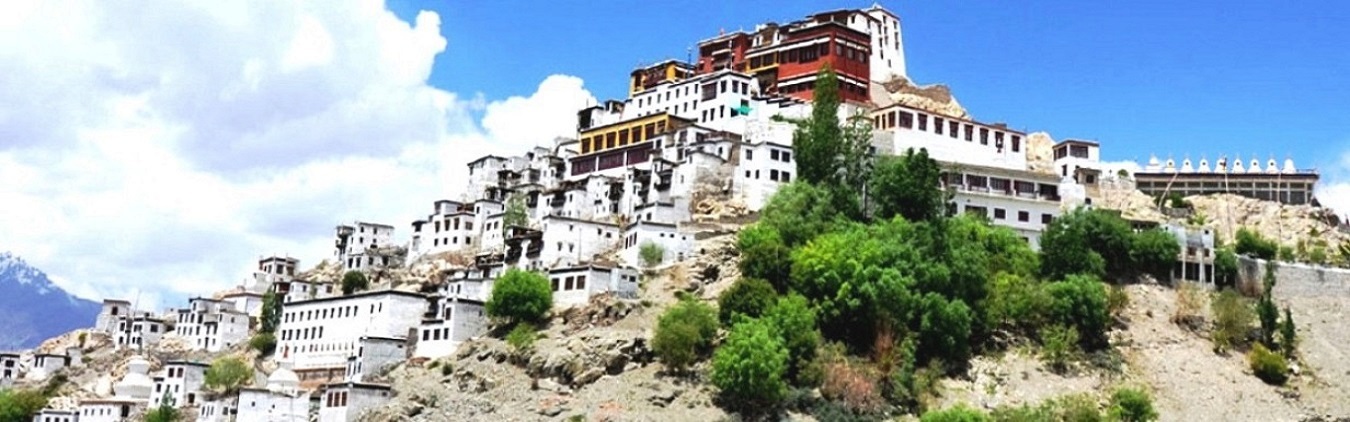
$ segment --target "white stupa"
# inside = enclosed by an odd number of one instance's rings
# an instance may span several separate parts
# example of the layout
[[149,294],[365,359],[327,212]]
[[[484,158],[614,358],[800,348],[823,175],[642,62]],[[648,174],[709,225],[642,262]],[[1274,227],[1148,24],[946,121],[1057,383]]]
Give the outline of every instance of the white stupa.
[[1211,169],[1207,158],[1202,157],[1199,163],[1198,171],[1201,173],[1211,173]]
[[1259,161],[1254,155],[1247,170],[1248,173],[1259,173],[1261,170]]
[[1234,157],[1233,163],[1233,167],[1231,171],[1233,173],[1246,173],[1243,162],[1239,155]]
[[1169,157],[1169,158],[1166,162],[1165,171],[1171,173],[1175,173],[1176,171],[1176,165],[1175,160]]
[[1156,173],[1161,169],[1161,165],[1156,155],[1151,155],[1149,160],[1145,171],[1152,173]]
[[1275,174],[1279,173],[1279,169],[1277,166],[1277,161],[1272,157],[1268,159],[1266,168],[1265,172],[1269,174]]
[[1190,159],[1188,157],[1183,160],[1182,167],[1180,171],[1183,173],[1193,173],[1195,170]]
[[1294,162],[1291,158],[1287,158],[1284,162],[1284,167],[1283,165],[1282,173],[1287,174],[1291,174],[1297,172]]
[[270,374],[267,381],[267,389],[274,392],[293,393],[299,389],[300,381],[296,373],[287,368],[283,365]]
[[1226,157],[1221,156],[1217,161],[1216,164],[1215,172],[1220,173],[1228,173],[1227,161]]
[[113,386],[116,397],[120,398],[142,400],[150,400],[154,384],[150,377],[147,375],[151,364],[139,355],[131,358],[127,364],[128,370],[121,380]]

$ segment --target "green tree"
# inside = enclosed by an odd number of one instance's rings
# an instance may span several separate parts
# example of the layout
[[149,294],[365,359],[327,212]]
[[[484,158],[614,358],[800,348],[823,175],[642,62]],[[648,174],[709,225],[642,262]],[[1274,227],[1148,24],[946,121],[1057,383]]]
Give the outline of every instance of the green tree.
[[505,319],[510,324],[524,322],[530,323],[542,320],[553,305],[553,291],[548,279],[540,273],[513,268],[508,270],[494,282],[491,294],[485,306],[489,316]]
[[1154,408],[1151,397],[1143,390],[1131,388],[1120,388],[1113,393],[1108,412],[1112,420],[1123,422],[1149,422],[1157,420],[1159,416]]
[[1228,350],[1245,343],[1252,324],[1255,318],[1251,307],[1243,297],[1231,288],[1220,292],[1211,302],[1211,312],[1214,318],[1214,323],[1211,338],[1220,351]]
[[145,422],[177,422],[182,420],[183,416],[180,412],[174,405],[173,400],[169,393],[165,392],[159,406],[146,412],[144,419]]
[[729,288],[722,293],[718,299],[719,319],[724,325],[729,326],[734,325],[736,315],[741,315],[751,318],[758,318],[771,306],[777,301],[777,293],[772,285],[762,279],[743,278],[738,280]]
[[1235,251],[1237,254],[1250,255],[1265,260],[1275,260],[1279,251],[1279,246],[1276,242],[1266,239],[1256,232],[1243,227],[1237,231],[1235,236],[1236,240]]
[[1041,328],[1042,358],[1051,369],[1058,372],[1067,370],[1068,364],[1076,358],[1079,352],[1078,344],[1080,340],[1077,330],[1072,327],[1057,324]]
[[1278,328],[1279,310],[1273,301],[1273,288],[1276,283],[1276,269],[1278,265],[1272,261],[1266,263],[1266,270],[1263,282],[1263,292],[1256,305],[1256,312],[1260,327],[1261,342],[1271,349],[1276,346],[1274,341]]
[[282,304],[280,299],[274,292],[269,289],[263,296],[259,320],[259,331],[265,333],[274,333],[276,329],[279,325],[282,313]]
[[789,355],[788,379],[801,384],[800,375],[815,357],[817,349],[821,342],[821,335],[817,328],[817,321],[815,312],[810,306],[806,298],[795,293],[780,298],[765,311],[763,318],[772,323],[782,338]]
[[643,243],[640,247],[639,252],[639,257],[644,267],[650,270],[660,264],[664,259],[665,251],[663,247],[653,242],[648,241]]
[[508,199],[502,217],[502,221],[503,235],[508,234],[511,227],[526,227],[529,223],[528,211],[523,197],[519,194],[512,194]]
[[928,221],[936,219],[944,214],[949,199],[947,193],[940,188],[941,169],[937,162],[929,157],[926,149],[915,150],[910,148],[904,155],[880,158],[872,177],[869,188],[875,208],[874,217],[883,220],[899,215],[911,221]]
[[259,352],[260,356],[266,356],[270,355],[275,351],[276,343],[276,338],[274,334],[269,332],[259,332],[252,337],[249,342],[249,347]]
[[1107,306],[1107,296],[1104,285],[1092,277],[1080,275],[1072,275],[1061,281],[1051,283],[1046,287],[1052,303],[1049,310],[1050,322],[1071,326],[1077,329],[1085,348],[1092,349],[1106,345],[1106,333],[1110,318]]
[[802,245],[822,234],[832,231],[842,223],[849,221],[836,204],[836,195],[828,189],[798,181],[783,186],[772,196],[762,211],[760,220],[758,224],[776,231],[785,246],[790,248]]
[[33,416],[47,406],[48,398],[39,391],[31,389],[2,389],[0,393],[0,422],[28,422],[33,420]]
[[532,348],[538,336],[536,328],[532,324],[522,323],[517,325],[506,335],[506,342],[515,350],[528,350]]
[[205,372],[203,383],[209,389],[228,394],[238,391],[239,388],[247,386],[252,383],[254,376],[253,370],[241,359],[237,357],[227,356],[215,360]]
[[710,349],[718,326],[716,313],[710,306],[691,298],[685,298],[662,314],[658,321],[652,340],[652,350],[667,366],[673,372],[682,372]]
[[812,114],[806,121],[799,123],[793,137],[793,149],[796,154],[796,165],[799,179],[808,183],[818,185],[830,185],[835,183],[843,153],[843,132],[837,115],[840,102],[838,76],[827,64],[817,74],[812,95]]
[[939,410],[932,410],[924,413],[919,420],[922,422],[989,422],[993,420],[986,414],[978,410],[972,409],[963,404],[959,404],[950,408]]
[[1280,324],[1279,330],[1280,332],[1280,347],[1286,357],[1292,358],[1297,348],[1297,338],[1296,327],[1289,307],[1285,307],[1284,318]]
[[770,321],[760,319],[740,321],[731,329],[724,344],[715,353],[712,363],[711,379],[725,397],[746,409],[761,409],[770,408],[784,397],[787,391],[786,375],[788,367],[789,352],[777,330]]
[[1046,229],[1040,240],[1042,275],[1049,279],[1060,279],[1071,274],[1089,274],[1103,279],[1108,273],[1117,276],[1131,274],[1134,267],[1130,254],[1133,234],[1128,224],[1116,214],[1106,210],[1080,208],[1056,218]]
[[1273,385],[1282,385],[1287,381],[1289,372],[1288,364],[1283,356],[1271,351],[1261,344],[1256,344],[1249,352],[1247,357],[1251,368],[1257,377],[1267,383]]
[[1237,255],[1231,248],[1225,247],[1217,249],[1214,264],[1216,282],[1220,285],[1225,286],[1231,286],[1235,285],[1239,272],[1239,267]]
[[786,292],[791,270],[791,251],[784,243],[777,230],[767,224],[755,224],[744,229],[739,233],[737,246],[741,256],[739,267],[744,277],[761,279],[769,281],[779,292]]
[[362,273],[358,271],[349,271],[342,276],[341,287],[344,295],[350,295],[356,292],[369,288],[369,282],[366,276]]
[[921,361],[940,359],[963,367],[970,355],[970,342],[972,315],[969,307],[961,300],[948,300],[937,294],[931,292],[924,295],[921,302],[922,314],[919,325],[919,344],[918,356]]
[[993,279],[992,288],[984,306],[987,322],[995,327],[1028,333],[1044,325],[1050,299],[1042,284],[1034,278],[1005,273],[1000,273]]
[[1130,257],[1139,271],[1151,275],[1157,280],[1167,282],[1171,280],[1171,274],[1177,262],[1181,249],[1176,237],[1166,231],[1158,229],[1144,231],[1136,234],[1132,238],[1130,252]]

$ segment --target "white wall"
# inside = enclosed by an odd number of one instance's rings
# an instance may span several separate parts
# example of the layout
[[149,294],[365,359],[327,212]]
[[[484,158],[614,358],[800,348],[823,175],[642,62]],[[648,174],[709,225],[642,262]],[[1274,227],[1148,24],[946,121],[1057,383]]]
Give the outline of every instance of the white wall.
[[413,293],[386,291],[356,294],[352,296],[291,303],[285,306],[278,332],[277,360],[293,363],[296,370],[345,367],[347,358],[356,353],[359,339],[364,336],[406,338],[410,328],[417,326],[428,305],[425,297]]
[[[909,148],[917,149],[926,148],[930,157],[938,161],[942,161],[1015,170],[1026,170],[1026,155],[1027,141],[1024,134],[1006,129],[971,121],[957,120],[959,130],[956,137],[951,137],[950,126],[952,118],[902,106],[892,106],[870,113],[874,119],[881,118],[882,125],[876,126],[893,135],[894,154],[902,154]],[[888,127],[891,112],[908,113],[914,116],[909,129],[901,125],[901,118],[897,114],[895,127]],[[998,134],[1002,134],[1003,148],[999,149],[997,143]],[[942,119],[941,134],[937,128],[936,119]],[[981,131],[987,131],[988,135],[982,143]],[[966,140],[967,125],[971,133],[970,140]]]
[[[996,225],[1008,227],[1027,239],[1033,248],[1039,250],[1039,239],[1046,225],[1042,221],[1047,214],[1052,219],[1061,214],[1059,202],[1028,199],[1003,195],[992,194],[964,191],[958,191],[954,196],[953,200],[957,205],[957,213],[967,212],[970,207],[985,207],[990,221]],[[1019,221],[1019,212],[1027,212],[1029,221]],[[1004,218],[996,218],[996,212],[999,208],[1004,211]]]
[[252,421],[281,421],[304,422],[308,421],[310,395],[306,393],[300,393],[293,397],[287,394],[260,389],[242,389],[239,395],[237,421],[241,422]]

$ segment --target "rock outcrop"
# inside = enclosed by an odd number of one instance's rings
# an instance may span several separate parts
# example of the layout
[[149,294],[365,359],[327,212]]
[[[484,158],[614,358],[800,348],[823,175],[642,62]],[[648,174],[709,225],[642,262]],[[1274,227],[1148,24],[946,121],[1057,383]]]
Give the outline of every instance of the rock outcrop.
[[883,107],[895,104],[899,104],[948,116],[966,119],[972,118],[952,95],[950,88],[944,85],[938,84],[923,86],[919,86],[904,77],[896,77],[884,83],[878,84],[872,84],[871,97],[877,105]]

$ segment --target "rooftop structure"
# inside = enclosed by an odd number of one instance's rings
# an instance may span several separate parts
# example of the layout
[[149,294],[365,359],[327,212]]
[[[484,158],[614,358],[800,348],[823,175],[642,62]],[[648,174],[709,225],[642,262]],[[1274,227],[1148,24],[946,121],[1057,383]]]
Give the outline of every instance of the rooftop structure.
[[1197,164],[1188,157],[1179,164],[1171,157],[1164,162],[1153,156],[1141,172],[1134,174],[1137,189],[1152,196],[1162,197],[1174,194],[1185,196],[1225,193],[1294,205],[1308,204],[1318,205],[1313,193],[1320,175],[1313,169],[1297,169],[1292,159],[1286,159],[1281,167],[1272,157],[1264,165],[1254,157],[1245,165],[1240,155],[1232,159],[1221,157],[1211,166],[1209,160],[1202,157]]

